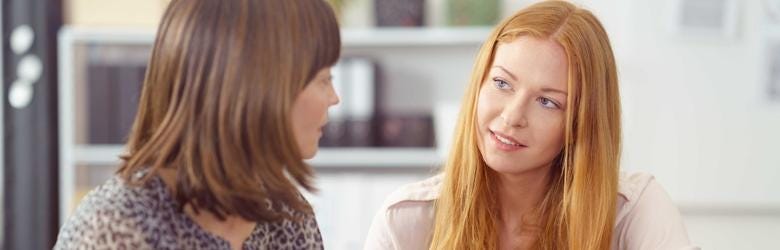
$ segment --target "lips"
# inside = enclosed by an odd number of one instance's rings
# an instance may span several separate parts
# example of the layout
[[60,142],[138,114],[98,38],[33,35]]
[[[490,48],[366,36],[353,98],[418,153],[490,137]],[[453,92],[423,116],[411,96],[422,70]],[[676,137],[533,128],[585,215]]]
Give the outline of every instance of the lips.
[[516,139],[512,137],[499,132],[494,131],[490,130],[491,136],[499,142],[507,146],[522,147],[528,147],[525,144],[520,142]]

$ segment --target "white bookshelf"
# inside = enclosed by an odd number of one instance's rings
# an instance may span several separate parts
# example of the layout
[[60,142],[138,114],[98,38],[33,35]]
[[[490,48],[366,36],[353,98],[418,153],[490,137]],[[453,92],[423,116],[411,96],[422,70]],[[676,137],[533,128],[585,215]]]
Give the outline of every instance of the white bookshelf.
[[[348,49],[352,47],[387,47],[410,46],[435,46],[458,45],[480,45],[490,33],[490,27],[448,27],[426,28],[387,28],[365,29],[344,29],[341,34],[343,46]],[[156,30],[149,28],[109,28],[64,26],[60,32],[60,40],[65,40],[75,43],[82,43],[147,44],[153,43]]]
[[[452,79],[463,79],[472,59],[471,55],[489,34],[489,28],[481,27],[443,28],[404,28],[348,29],[342,30],[342,42],[344,54],[370,57],[387,67],[389,82],[398,83],[392,87],[403,89],[390,90],[391,95],[410,92],[403,88],[418,88],[416,83],[430,84],[434,90],[443,86],[456,90],[462,87],[450,87]],[[93,170],[107,173],[115,169],[119,161],[118,156],[124,151],[124,144],[87,144],[78,142],[76,131],[82,128],[85,110],[79,110],[77,96],[82,94],[77,86],[83,60],[77,52],[77,46],[94,45],[152,45],[156,30],[152,28],[105,28],[65,26],[60,31],[58,40],[60,77],[59,81],[60,189],[60,217],[62,223],[75,205],[77,195],[83,195],[83,188],[77,188],[78,183],[88,177],[80,176]],[[315,158],[306,161],[321,172],[335,169],[336,173],[368,171],[384,171],[389,169],[404,170],[420,173],[431,173],[444,160],[435,148],[378,148],[321,148]],[[433,90],[422,98],[403,94],[401,98],[392,102],[433,110],[433,100],[456,101],[449,97],[436,96]],[[422,75],[429,74],[437,80],[432,82],[408,77],[413,74],[397,73],[400,67],[410,67],[423,73],[414,73]],[[449,55],[460,60],[442,59],[440,55]],[[424,101],[424,103],[412,103],[402,98]],[[453,70],[458,74],[448,73]]]

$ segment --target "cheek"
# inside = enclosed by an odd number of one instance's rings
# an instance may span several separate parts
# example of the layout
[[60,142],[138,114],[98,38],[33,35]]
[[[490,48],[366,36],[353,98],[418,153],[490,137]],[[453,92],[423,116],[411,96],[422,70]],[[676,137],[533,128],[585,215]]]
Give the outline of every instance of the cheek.
[[292,117],[293,127],[297,136],[299,137],[303,137],[307,136],[309,128],[311,123],[312,117],[311,113],[312,113],[310,101],[305,98],[305,96],[301,96],[294,104],[292,111]]
[[293,106],[292,117],[292,124],[294,131],[299,140],[301,137],[305,135],[305,126],[303,126],[307,123],[306,119],[305,110],[305,106],[304,108],[301,104],[303,103],[296,103],[294,107]]
[[547,145],[546,149],[552,151],[556,151],[556,152],[561,150],[564,142],[564,122],[561,114],[561,117],[553,117],[547,121],[549,122],[543,126],[543,131],[538,131],[538,134],[545,135]]
[[479,94],[477,104],[477,123],[480,129],[479,132],[482,133],[482,129],[486,129],[492,119],[495,115],[497,108],[493,106],[495,106],[495,98],[489,98],[487,91],[482,90]]
[[322,116],[322,112],[318,105],[316,105],[316,102],[312,100],[303,100],[300,104],[298,112],[298,117],[299,123],[297,126],[302,129],[308,130],[312,130],[314,128],[318,126],[319,121]]
[[328,109],[329,105],[328,104],[327,99],[320,96],[316,98],[312,98],[308,103],[307,112],[308,118],[313,127],[317,128],[317,127],[321,126],[327,116]]

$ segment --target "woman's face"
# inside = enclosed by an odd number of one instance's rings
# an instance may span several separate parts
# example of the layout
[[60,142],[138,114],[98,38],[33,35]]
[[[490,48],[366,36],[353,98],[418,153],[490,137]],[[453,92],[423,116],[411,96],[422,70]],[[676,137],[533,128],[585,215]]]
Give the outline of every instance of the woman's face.
[[319,140],[322,135],[322,129],[328,121],[327,113],[329,107],[339,103],[339,98],[334,89],[331,80],[330,67],[326,67],[319,71],[296,98],[292,107],[292,122],[294,134],[299,148],[304,159],[309,159],[313,158],[318,149]]
[[504,174],[517,174],[548,167],[562,149],[564,132],[565,110],[567,98],[567,82],[568,66],[564,49],[555,41],[538,39],[527,36],[522,36],[509,43],[500,43],[496,50],[493,63],[480,89],[477,110],[478,131],[480,139],[480,151],[484,160],[491,169]]

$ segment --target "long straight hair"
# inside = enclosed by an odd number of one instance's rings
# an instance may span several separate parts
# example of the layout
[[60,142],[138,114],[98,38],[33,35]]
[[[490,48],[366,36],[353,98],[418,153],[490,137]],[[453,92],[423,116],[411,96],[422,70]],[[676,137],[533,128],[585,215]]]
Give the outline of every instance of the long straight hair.
[[522,35],[554,41],[564,48],[569,67],[567,87],[569,91],[565,117],[564,145],[562,151],[553,162],[547,191],[537,208],[541,217],[539,233],[533,249],[609,249],[615,217],[621,144],[620,105],[616,65],[608,36],[601,24],[592,13],[564,1],[544,1],[520,10],[497,26],[479,52],[461,109],[452,148],[444,168],[444,178],[440,197],[435,203],[435,224],[430,249],[495,249],[499,246],[496,225],[499,213],[496,201],[495,172],[488,167],[479,153],[476,114],[479,90],[491,65],[498,44],[510,42]]
[[[172,0],[166,10],[159,27],[143,85],[138,112],[128,140],[124,161],[117,173],[132,184],[144,183],[161,168],[176,169],[175,195],[180,205],[191,204],[196,210],[204,209],[223,219],[228,215],[238,215],[248,220],[263,221],[291,218],[288,213],[280,213],[279,206],[283,205],[308,214],[312,209],[300,196],[297,186],[313,191],[312,170],[303,160],[291,128],[290,112],[293,101],[320,69],[335,64],[340,52],[339,30],[332,9],[324,0]],[[141,170],[149,172],[142,178],[133,178]]]

